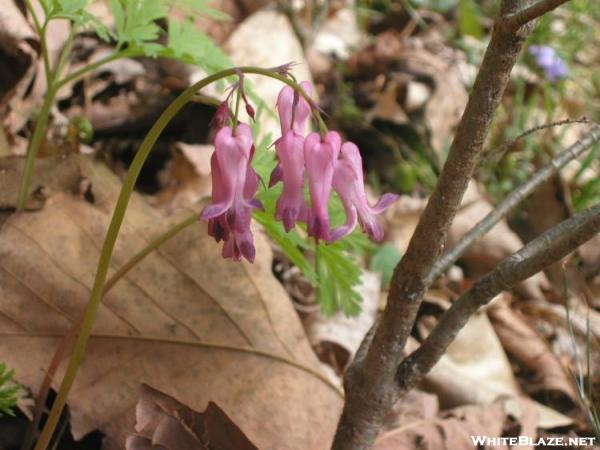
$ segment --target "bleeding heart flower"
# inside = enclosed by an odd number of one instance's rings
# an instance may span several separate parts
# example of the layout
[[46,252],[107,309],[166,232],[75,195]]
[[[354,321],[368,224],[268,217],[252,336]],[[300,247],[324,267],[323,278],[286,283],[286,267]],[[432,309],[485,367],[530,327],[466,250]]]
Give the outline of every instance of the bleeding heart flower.
[[332,182],[334,188],[342,200],[346,214],[346,223],[331,232],[331,241],[337,240],[351,233],[359,220],[364,231],[374,240],[378,242],[383,239],[383,230],[374,215],[380,214],[399,197],[395,194],[385,193],[372,208],[368,203],[364,185],[362,163],[362,159],[358,148],[353,142],[346,142],[341,146],[340,158],[336,164]]
[[250,126],[243,124],[238,124],[235,135],[230,127],[224,127],[215,135],[215,150],[211,158],[212,182],[212,204],[208,206],[202,211],[200,218],[209,221],[208,228],[209,235],[213,236],[217,242],[224,240],[223,257],[238,260],[243,256],[250,262],[254,261],[255,253],[252,234],[250,228],[252,209],[262,207],[259,201],[254,198],[258,184],[258,178],[250,164],[254,151]]
[[336,161],[340,152],[341,140],[339,133],[330,130],[323,139],[318,133],[310,133],[304,142],[304,155],[311,201],[311,208],[307,224],[309,235],[329,242],[329,226],[328,203],[332,187],[332,182]]
[[[282,132],[282,136],[275,144],[277,156],[279,163],[272,172],[269,184],[270,187],[278,182],[283,180],[283,191],[277,202],[275,217],[283,222],[286,231],[290,231],[298,220],[307,221],[308,208],[304,198],[304,134],[311,108],[307,101],[296,93],[291,87],[286,86],[281,91],[278,98],[277,104]],[[313,91],[309,82],[303,81],[300,86],[309,94]]]
[[[290,129],[302,136],[306,131],[306,126],[311,113],[311,107],[308,103],[305,98],[300,95],[290,87],[286,86],[280,92],[277,101],[277,108],[279,113],[282,136]],[[299,84],[309,96],[312,95],[312,87],[308,81],[304,81]]]
[[298,220],[303,221],[307,221],[308,208],[304,196],[304,155],[303,151],[304,143],[304,138],[290,130],[283,135],[275,144],[279,164],[273,172],[270,181],[271,185],[275,183],[280,179],[283,181],[283,188],[282,193],[277,202],[275,216],[277,220],[283,221],[284,227],[286,231],[290,231]]

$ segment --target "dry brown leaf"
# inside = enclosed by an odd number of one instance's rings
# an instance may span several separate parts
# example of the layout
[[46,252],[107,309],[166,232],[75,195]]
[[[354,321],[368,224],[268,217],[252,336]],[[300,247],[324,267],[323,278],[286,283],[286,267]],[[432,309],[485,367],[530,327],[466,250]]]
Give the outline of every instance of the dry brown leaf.
[[36,52],[30,43],[36,40],[32,29],[14,0],[6,0],[0,10],[0,107],[4,106],[5,102],[14,94],[18,86],[32,67],[36,57]]
[[[461,450],[472,450],[476,448],[471,436],[502,437],[503,423],[507,420],[502,402],[498,402],[485,406],[467,406],[456,408],[441,415],[437,418],[428,419],[412,422],[383,434],[375,443],[374,450]],[[509,449],[505,446],[486,446],[487,449]]]
[[175,144],[177,151],[160,175],[162,190],[153,200],[153,204],[162,207],[168,212],[174,211],[180,208],[189,207],[211,193],[210,161],[214,145],[188,144],[180,142]]
[[[68,191],[76,193],[81,177],[79,165],[66,155],[59,155],[36,160],[28,197],[26,205],[26,210],[37,210],[42,208],[47,197],[58,191]],[[18,156],[9,156],[0,159],[0,178],[2,182],[0,190],[0,210],[14,210],[18,193],[18,189],[26,159]]]
[[565,369],[546,343],[530,326],[521,315],[511,309],[506,302],[496,302],[488,311],[491,320],[495,330],[505,350],[521,364],[537,374],[535,386],[530,386],[530,391],[534,393],[542,391],[554,391],[566,396],[576,405],[580,401],[573,382],[573,378]]
[[395,204],[391,206],[385,214],[386,222],[386,233],[396,246],[403,255],[408,247],[408,244],[417,225],[421,214],[426,204],[427,199],[418,199],[403,194]]
[[197,412],[170,396],[147,385],[143,384],[139,402],[136,407],[136,434],[127,437],[126,450],[151,450],[157,447],[167,450],[258,450],[248,439],[243,432],[216,403],[210,402],[204,412]]
[[[527,230],[523,233],[525,241],[537,236],[571,216],[570,208],[566,197],[565,188],[559,174],[546,182],[534,191],[524,204],[527,220]],[[558,286],[562,286],[562,263],[559,261],[545,268],[545,272],[553,283]]]
[[[210,400],[217,402],[261,449],[326,448],[330,442],[341,406],[340,392],[324,377],[287,295],[271,273],[271,253],[264,237],[256,232],[257,260],[253,265],[221,259],[219,246],[207,235],[205,223],[186,229],[140,263],[108,293],[98,313],[94,333],[68,402],[72,412],[72,431],[77,438],[96,428],[107,434],[105,449],[122,448],[125,432],[133,427],[133,409],[137,400],[137,385],[146,382],[174,397],[184,398],[190,407],[202,411]],[[8,217],[0,232],[0,359],[15,369],[20,382],[37,390],[59,339],[84,309],[111,211],[120,186],[116,177],[103,166],[95,165],[80,157],[82,172],[92,182],[95,205],[63,192],[50,197],[42,211]],[[176,220],[163,217],[134,194],[114,253],[113,271]]]
[[341,373],[358,349],[361,342],[375,320],[379,305],[381,286],[380,276],[373,272],[363,271],[360,284],[356,287],[356,291],[361,297],[361,313],[355,317],[347,317],[341,310],[328,319],[318,310],[310,313],[303,321],[309,340],[319,355],[321,360],[329,362]]
[[[511,366],[499,340],[485,312],[480,312],[472,317],[449,347],[447,352],[427,375],[423,384],[424,388],[437,394],[443,407],[451,407],[469,404],[489,404],[502,398],[506,411],[519,420],[523,414],[523,408],[514,400],[522,395],[513,374]],[[556,411],[541,404],[536,403],[539,427],[546,428],[569,425],[572,420]]]
[[418,41],[414,42],[414,48],[405,49],[402,54],[407,66],[407,71],[411,73],[420,74],[433,80],[433,92],[425,106],[424,115],[431,133],[431,142],[433,149],[440,155],[450,143],[456,127],[468,100],[468,95],[463,82],[463,77],[458,63],[466,58],[461,51],[453,49],[433,40],[429,45],[434,48],[421,48]]
[[[461,259],[466,265],[468,277],[478,278],[494,268],[501,260],[522,248],[523,244],[521,240],[509,227],[505,220],[501,220],[487,233],[470,247]],[[493,206],[481,195],[475,183],[471,182],[464,196],[461,208],[453,221],[449,234],[448,241],[448,249],[489,213],[493,210]],[[538,300],[545,299],[544,290],[550,289],[550,284],[544,273],[539,273],[519,284],[518,288],[525,296]]]
[[587,278],[597,277],[600,273],[600,235],[596,236],[578,248],[578,253],[583,263],[582,273]]

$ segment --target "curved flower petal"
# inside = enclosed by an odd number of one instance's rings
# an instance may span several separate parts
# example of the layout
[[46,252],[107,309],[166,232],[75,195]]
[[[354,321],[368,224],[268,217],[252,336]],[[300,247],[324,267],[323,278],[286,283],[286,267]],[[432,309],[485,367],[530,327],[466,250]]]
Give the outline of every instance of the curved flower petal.
[[282,138],[277,141],[276,146],[276,150],[279,161],[279,168],[283,182],[283,188],[282,193],[277,202],[275,218],[283,221],[285,230],[288,231],[294,227],[297,220],[306,220],[307,205],[304,199],[304,139],[298,134],[290,130],[285,133]]
[[362,161],[358,147],[353,142],[347,142],[342,145],[340,158],[337,162],[332,182],[334,188],[342,200],[347,217],[344,225],[333,230],[331,234],[331,241],[339,239],[351,233],[355,227],[358,219],[364,231],[375,241],[381,241],[383,237],[383,229],[375,217],[391,205],[399,197],[394,194],[384,194],[373,207],[369,206],[364,185]]
[[[277,101],[277,107],[279,114],[282,135],[285,135],[287,131],[292,130],[301,135],[304,135],[309,117],[311,113],[311,107],[308,103],[305,98],[298,94],[289,86],[285,86],[280,92]],[[300,85],[309,96],[312,95],[312,85],[307,81],[303,81]]]
[[208,233],[218,242],[224,240],[222,252],[223,257],[238,260],[243,257],[252,262],[255,256],[253,238],[250,227],[253,208],[262,208],[261,202],[254,198],[258,185],[258,177],[250,164],[254,151],[251,129],[247,124],[238,124],[235,135],[230,127],[224,127],[215,135],[215,150],[211,158],[212,182],[212,203],[203,210],[200,219],[208,219]]
[[326,136],[322,139],[318,133],[311,133],[306,139],[304,145],[304,155],[308,179],[309,189],[311,200],[311,209],[308,220],[308,234],[318,239],[329,240],[329,226],[328,203],[332,187],[332,183],[335,166],[336,161],[340,151],[341,137],[337,132],[328,132]]

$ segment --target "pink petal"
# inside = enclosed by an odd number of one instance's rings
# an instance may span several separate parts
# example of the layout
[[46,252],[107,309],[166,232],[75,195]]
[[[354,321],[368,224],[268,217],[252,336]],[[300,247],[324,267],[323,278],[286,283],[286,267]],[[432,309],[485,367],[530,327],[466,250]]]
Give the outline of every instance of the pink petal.
[[307,209],[304,198],[304,139],[295,132],[290,130],[283,135],[277,142],[276,147],[283,184],[283,189],[280,197],[277,202],[275,217],[279,220],[283,221],[285,230],[289,231],[294,227],[296,222]]
[[[296,94],[294,90],[290,86],[286,86],[280,91],[277,102],[277,108],[279,113],[282,135],[291,129],[302,136],[306,130],[307,121],[311,113],[311,107],[302,95]],[[300,85],[309,96],[312,95],[312,87],[308,81],[303,81]],[[296,104],[293,103],[296,98]]]
[[309,234],[319,239],[329,240],[329,226],[328,203],[332,187],[332,183],[335,165],[340,150],[341,138],[337,132],[328,132],[326,136],[322,139],[318,133],[312,133],[306,138],[304,146],[304,155],[305,161],[312,207],[308,223]]

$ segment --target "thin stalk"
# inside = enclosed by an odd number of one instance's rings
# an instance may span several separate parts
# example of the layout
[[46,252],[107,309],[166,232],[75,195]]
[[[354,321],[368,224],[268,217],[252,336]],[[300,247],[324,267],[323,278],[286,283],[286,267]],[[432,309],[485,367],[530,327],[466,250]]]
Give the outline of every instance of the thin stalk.
[[64,68],[68,60],[68,58],[71,52],[76,31],[74,25],[70,27],[70,31],[67,39],[58,60],[55,68],[52,74],[52,81],[54,82],[59,79]]
[[105,284],[103,293],[105,294],[136,265],[148,255],[159,247],[164,243],[176,235],[187,227],[197,222],[198,220],[198,213],[194,212],[193,214],[181,221],[153,240],[131,258],[110,277]]
[[[233,118],[232,133],[235,137],[235,132],[237,127],[239,114],[239,110],[241,99],[241,91],[243,88],[243,84],[241,84],[237,91],[235,107],[234,114]],[[242,79],[239,83],[243,83]]]
[[108,63],[122,58],[129,57],[137,56],[139,54],[132,50],[121,50],[111,54],[92,63],[66,76],[61,80],[57,82],[57,87],[59,88],[67,84],[80,78],[86,74]]
[[[312,101],[297,83],[268,69],[263,69],[255,67],[243,67],[223,70],[205,78],[186,89],[170,104],[157,120],[144,139],[131,164],[122,186],[100,254],[96,274],[89,301],[84,312],[84,318],[78,338],[47,421],[34,450],[46,450],[65,405],[68,394],[72,386],[81,363],[95,320],[98,308],[103,296],[106,279],[114,248],[124,217],[129,200],[142,167],[155,143],[164,129],[173,118],[194,96],[197,91],[218,80],[232,76],[241,72],[261,75],[276,79],[292,87],[307,99],[312,105]],[[315,115],[320,116],[318,110],[314,110]]]
[[45,19],[43,25],[40,21],[30,0],[25,0],[25,4],[26,8],[32,16],[35,28],[40,40],[40,47],[42,55],[47,86],[50,86],[51,82],[51,71],[50,66],[49,55],[47,50],[46,29],[47,23]]
[[52,106],[56,92],[55,88],[49,88],[44,99],[40,112],[37,117],[33,135],[29,146],[26,160],[22,176],[16,204],[16,210],[21,212],[25,208],[28,197],[28,190],[30,181],[33,171],[35,160],[45,134],[46,128],[49,118],[50,110]]

